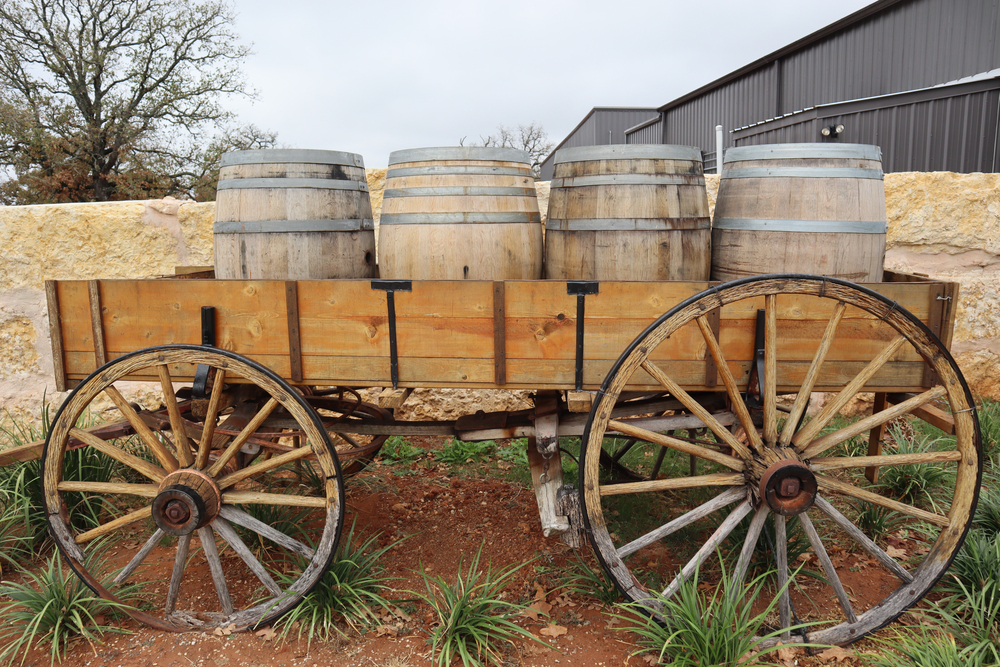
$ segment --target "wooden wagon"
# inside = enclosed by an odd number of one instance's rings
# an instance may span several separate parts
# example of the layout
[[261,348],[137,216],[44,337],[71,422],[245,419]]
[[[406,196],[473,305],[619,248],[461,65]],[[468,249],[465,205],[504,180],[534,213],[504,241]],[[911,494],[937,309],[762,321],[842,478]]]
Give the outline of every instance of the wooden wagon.
[[[320,579],[336,548],[344,520],[344,476],[359,469],[389,435],[451,435],[467,440],[527,437],[535,490],[545,534],[560,534],[571,543],[584,534],[625,597],[656,608],[655,581],[667,596],[717,549],[734,554],[736,580],[744,580],[758,544],[770,543],[781,585],[789,578],[789,517],[795,517],[839,606],[839,616],[810,631],[810,640],[846,644],[886,624],[923,596],[948,568],[972,520],[981,474],[978,426],[972,397],[949,351],[958,286],[914,279],[863,286],[815,276],[769,275],[732,282],[424,281],[235,281],[200,279],[61,281],[47,284],[58,385],[73,390],[54,420],[44,453],[44,494],[52,535],[73,569],[102,596],[116,599],[88,569],[86,552],[103,536],[127,530],[142,546],[115,581],[142,579],[151,553],[174,534],[172,573],[153,609],[132,614],[149,625],[170,630],[267,624],[292,607]],[[402,422],[388,408],[361,401],[356,388],[381,386],[384,405],[398,405],[410,388],[534,389],[533,410],[469,414],[453,422]],[[933,507],[890,497],[867,483],[882,469],[932,465],[952,470],[951,483]],[[895,584],[873,603],[852,602],[825,545],[846,540],[889,573]],[[845,501],[877,507],[926,537],[922,556],[894,557],[858,528]],[[945,446],[925,451],[881,450],[886,425],[907,415],[925,420],[953,436]],[[74,480],[63,467],[66,451],[86,445],[98,449],[136,473],[128,479],[99,483]],[[103,526],[74,527],[62,496],[71,493],[97,497],[112,510]],[[301,524],[315,535],[312,546],[259,519],[259,509],[282,505],[302,508]],[[125,398],[128,381],[154,382],[164,395],[161,410],[143,410]],[[218,596],[192,599],[180,590],[185,571],[207,565]],[[563,485],[559,439],[580,436],[578,486]],[[840,409],[862,392],[874,394],[874,414],[851,423],[833,422]],[[656,572],[656,562],[682,533],[685,546],[696,540],[680,571]],[[121,414],[109,424],[78,428],[82,414],[108,405]],[[289,466],[306,461],[315,478],[312,493],[290,483]],[[263,562],[245,544],[247,534],[271,542],[280,556]],[[779,602],[781,627],[793,625],[793,598],[785,586]],[[238,553],[246,568],[225,570],[216,541]],[[823,407],[805,412],[816,391],[826,393]],[[249,592],[259,582],[268,591],[261,600]],[[199,543],[205,559],[188,558]]]

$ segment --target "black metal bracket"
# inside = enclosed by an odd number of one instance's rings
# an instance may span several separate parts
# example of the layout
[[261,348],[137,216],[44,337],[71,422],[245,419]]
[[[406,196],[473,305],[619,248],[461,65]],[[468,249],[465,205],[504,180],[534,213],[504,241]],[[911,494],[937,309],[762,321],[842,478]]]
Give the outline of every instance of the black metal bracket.
[[394,295],[395,291],[412,291],[412,281],[388,280],[372,280],[371,289],[386,291],[387,295],[387,311],[390,339],[390,372],[393,389],[398,389],[398,359],[395,305]]
[[[202,339],[201,343],[203,346],[216,347],[216,335],[215,308],[210,306],[203,306],[201,309],[201,325]],[[205,398],[207,394],[207,384],[209,376],[210,366],[200,364],[197,366],[192,387],[192,395],[196,398]]]
[[584,337],[585,301],[586,295],[599,294],[599,281],[567,281],[567,294],[577,296],[576,333],[575,385],[576,391],[581,391],[583,387]]

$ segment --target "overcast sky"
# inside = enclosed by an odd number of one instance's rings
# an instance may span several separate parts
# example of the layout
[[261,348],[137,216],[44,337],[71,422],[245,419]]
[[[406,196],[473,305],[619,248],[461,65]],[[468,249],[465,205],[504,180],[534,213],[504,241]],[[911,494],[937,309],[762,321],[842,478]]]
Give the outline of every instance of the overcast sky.
[[375,0],[234,0],[237,14],[236,30],[255,50],[244,66],[248,82],[258,91],[257,101],[235,100],[231,102],[241,121],[278,132],[278,141],[286,147],[340,150],[361,153],[367,167],[385,167],[391,151],[406,148],[457,145],[462,136],[471,141],[495,131],[495,126],[539,122],[554,143],[561,141],[594,106],[659,106],[868,5],[870,0],[660,0],[656,1],[618,0],[463,2],[444,0],[383,1]]

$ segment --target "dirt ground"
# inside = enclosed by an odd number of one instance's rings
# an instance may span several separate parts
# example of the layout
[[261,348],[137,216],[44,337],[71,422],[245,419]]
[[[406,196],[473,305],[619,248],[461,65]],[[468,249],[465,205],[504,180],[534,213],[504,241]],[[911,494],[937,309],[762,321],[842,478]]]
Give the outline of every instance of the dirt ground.
[[[551,645],[552,649],[524,639],[504,647],[504,666],[649,666],[651,656],[636,655],[634,636],[621,630],[612,610],[589,598],[563,594],[556,590],[560,573],[574,552],[557,539],[543,537],[531,488],[523,482],[497,476],[495,467],[508,468],[513,464],[496,461],[452,469],[428,464],[426,457],[422,463],[379,465],[347,482],[347,526],[354,522],[362,536],[378,534],[382,546],[406,537],[386,555],[385,565],[396,592],[390,595],[405,612],[386,619],[382,628],[359,634],[345,627],[345,635],[335,642],[279,641],[266,633],[169,633],[152,630],[126,619],[122,626],[133,634],[105,636],[103,645],[92,646],[80,639],[70,646],[65,665],[95,667],[241,667],[261,665],[317,667],[330,664],[348,667],[420,667],[432,664],[427,639],[433,623],[430,609],[405,591],[424,591],[420,568],[453,581],[461,560],[468,562],[482,545],[482,560],[496,567],[525,563],[506,590],[511,599],[522,601],[543,600],[550,609],[548,617],[520,617],[518,623]],[[850,650],[837,649],[809,657],[802,649],[786,649],[772,660],[779,665],[861,665],[855,652],[872,649],[872,642],[865,640]],[[852,575],[843,582],[854,595],[882,599],[884,582],[866,575],[865,558],[844,554],[841,565]],[[187,595],[215,595],[207,570],[200,583],[185,581]],[[23,664],[42,667],[50,662],[47,651],[31,651]],[[140,545],[125,538],[115,559],[125,563]],[[172,552],[152,555],[168,569]],[[426,449],[440,448],[440,441],[419,442]],[[819,600],[820,609],[836,602]],[[592,562],[589,545],[582,550]]]

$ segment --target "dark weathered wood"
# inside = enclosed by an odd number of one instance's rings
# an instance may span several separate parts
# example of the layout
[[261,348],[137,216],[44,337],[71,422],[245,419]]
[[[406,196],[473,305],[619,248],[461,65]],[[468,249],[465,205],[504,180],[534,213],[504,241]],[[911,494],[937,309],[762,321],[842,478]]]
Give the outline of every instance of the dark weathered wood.
[[104,332],[102,306],[100,288],[100,282],[96,280],[89,280],[88,285],[90,308],[92,339],[94,343],[95,359],[97,365],[101,366],[107,363],[107,349]]
[[[868,456],[877,456],[881,454],[882,450],[882,441],[885,435],[886,423],[880,423],[871,429],[869,436],[868,449]],[[875,392],[873,400],[872,414],[876,414],[884,410],[887,406],[887,394],[884,392]],[[879,467],[869,467],[865,469],[865,477],[873,484],[878,481]]]
[[65,370],[64,347],[62,337],[62,327],[60,315],[58,294],[55,281],[46,280],[45,285],[50,339],[52,348],[55,379],[57,391],[64,392],[68,390],[67,381]]
[[505,290],[503,281],[494,281],[493,286],[494,344],[494,363],[495,367],[494,380],[497,385],[506,385],[506,317]]
[[285,290],[289,352],[289,360],[292,380],[298,382],[303,381],[302,358],[298,302],[297,281],[285,281]]

